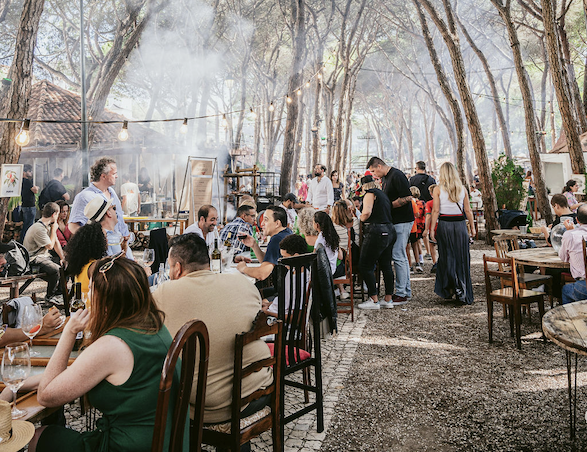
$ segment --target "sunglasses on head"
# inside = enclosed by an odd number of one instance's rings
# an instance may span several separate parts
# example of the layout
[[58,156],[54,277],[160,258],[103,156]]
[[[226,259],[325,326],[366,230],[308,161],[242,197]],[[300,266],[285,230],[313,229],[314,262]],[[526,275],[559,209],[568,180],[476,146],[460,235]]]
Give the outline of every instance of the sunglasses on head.
[[104,276],[106,282],[108,283],[106,275],[106,272],[112,268],[114,264],[114,261],[119,258],[125,254],[123,250],[121,252],[115,255],[109,260],[105,263],[99,268],[99,272]]

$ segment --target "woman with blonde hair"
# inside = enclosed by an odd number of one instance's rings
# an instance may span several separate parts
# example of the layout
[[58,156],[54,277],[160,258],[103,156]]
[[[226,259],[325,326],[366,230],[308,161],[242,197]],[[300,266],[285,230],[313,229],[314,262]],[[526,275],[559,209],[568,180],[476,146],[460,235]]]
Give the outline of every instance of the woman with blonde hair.
[[440,169],[439,182],[433,193],[433,205],[431,225],[438,223],[436,232],[433,225],[430,231],[430,241],[437,240],[439,256],[437,264],[435,287],[435,293],[445,299],[449,299],[456,295],[456,301],[466,304],[473,304],[473,292],[470,274],[469,234],[467,227],[466,218],[471,226],[471,232],[474,237],[474,225],[472,212],[468,201],[466,189],[462,184],[455,166],[449,162],[445,162]]
[[308,252],[312,252],[314,250],[314,246],[318,237],[319,233],[314,227],[314,217],[316,210],[311,207],[301,209],[298,213],[298,219],[297,224],[299,231],[300,235],[304,237],[308,245]]

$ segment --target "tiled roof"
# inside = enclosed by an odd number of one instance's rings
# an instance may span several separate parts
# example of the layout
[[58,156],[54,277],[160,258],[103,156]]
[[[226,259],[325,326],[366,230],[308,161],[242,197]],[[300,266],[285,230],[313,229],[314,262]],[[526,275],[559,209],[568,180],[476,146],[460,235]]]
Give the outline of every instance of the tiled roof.
[[[46,80],[33,84],[27,117],[34,121],[35,119],[56,120],[81,120],[81,97],[77,94],[62,88]],[[49,147],[74,151],[78,149],[81,136],[81,125],[66,123],[43,123],[31,122],[30,128],[31,134],[30,144],[24,150],[34,151]],[[159,144],[165,139],[163,135],[140,124],[133,124],[129,126],[130,139],[125,144],[137,143],[138,146],[147,143],[155,145]],[[104,145],[117,146],[121,144],[117,138],[119,132],[121,128],[121,124],[97,124],[93,144],[100,146]],[[112,120],[123,121],[128,118],[105,109],[100,120]]]

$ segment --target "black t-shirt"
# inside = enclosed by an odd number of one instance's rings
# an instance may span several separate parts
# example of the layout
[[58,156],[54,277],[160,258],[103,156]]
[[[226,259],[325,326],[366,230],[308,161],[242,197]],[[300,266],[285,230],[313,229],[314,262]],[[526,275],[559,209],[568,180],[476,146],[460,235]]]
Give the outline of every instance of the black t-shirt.
[[35,207],[36,202],[35,195],[31,190],[33,186],[33,182],[32,179],[24,178],[23,179],[21,191],[21,195],[22,207]]
[[379,224],[392,223],[391,208],[391,203],[389,199],[386,194],[382,191],[376,188],[373,188],[366,191],[366,193],[373,193],[375,196],[375,200],[373,206],[372,213],[365,223]]
[[419,173],[412,176],[409,181],[410,186],[416,186],[420,191],[420,199],[426,202],[433,199],[429,191],[429,186],[437,182],[430,176],[424,173]]
[[[383,187],[383,191],[389,199],[390,203],[391,203],[400,198],[411,196],[410,186],[408,180],[403,172],[397,169],[392,167],[387,174],[382,179]],[[394,224],[407,223],[415,220],[411,201],[406,204],[397,208],[391,208],[391,213]]]
[[63,196],[67,191],[61,182],[54,179],[49,181],[45,187],[41,192],[39,198],[39,207],[42,208],[46,203],[51,202],[55,202],[59,200],[63,199]]
[[279,244],[283,238],[293,233],[288,227],[277,234],[271,237],[267,247],[263,262],[268,262],[274,265],[277,265],[278,261],[281,257],[280,249]]

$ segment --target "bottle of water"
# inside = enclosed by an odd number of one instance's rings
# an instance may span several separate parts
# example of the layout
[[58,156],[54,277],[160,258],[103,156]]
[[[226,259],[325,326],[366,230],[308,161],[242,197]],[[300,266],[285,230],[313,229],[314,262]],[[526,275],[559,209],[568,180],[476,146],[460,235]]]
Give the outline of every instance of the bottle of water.
[[162,284],[165,280],[165,267],[164,263],[160,263],[160,264],[157,277],[157,284],[158,286]]

